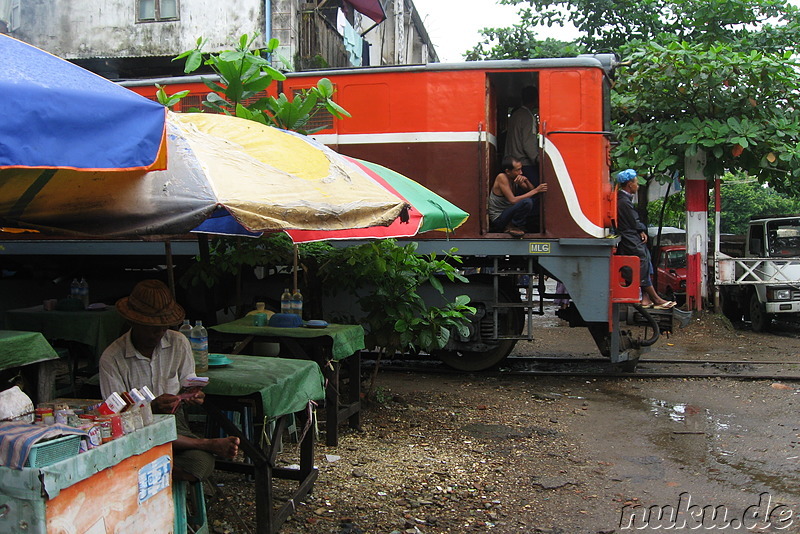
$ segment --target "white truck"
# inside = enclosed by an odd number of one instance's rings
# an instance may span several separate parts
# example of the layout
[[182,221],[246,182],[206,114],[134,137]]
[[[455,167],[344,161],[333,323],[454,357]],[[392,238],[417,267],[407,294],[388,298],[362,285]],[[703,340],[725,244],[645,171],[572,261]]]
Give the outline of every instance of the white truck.
[[773,319],[780,314],[790,318],[792,314],[800,314],[800,215],[787,216],[759,216],[750,220],[748,232],[738,252],[733,248],[715,252],[714,273],[716,287],[719,292],[719,301],[722,313],[733,322],[738,322],[743,318],[750,321],[754,332],[767,331]]

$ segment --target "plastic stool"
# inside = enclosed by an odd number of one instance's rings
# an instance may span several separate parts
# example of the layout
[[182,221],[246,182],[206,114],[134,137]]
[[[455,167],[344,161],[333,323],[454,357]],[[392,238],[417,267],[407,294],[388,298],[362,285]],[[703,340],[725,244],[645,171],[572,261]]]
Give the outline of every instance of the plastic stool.
[[[185,481],[173,481],[173,496],[175,512],[174,521],[174,530],[175,534],[209,534],[203,484],[201,481],[192,483]],[[190,498],[192,502],[193,513],[190,516],[187,504]],[[196,529],[192,525],[198,525]]]

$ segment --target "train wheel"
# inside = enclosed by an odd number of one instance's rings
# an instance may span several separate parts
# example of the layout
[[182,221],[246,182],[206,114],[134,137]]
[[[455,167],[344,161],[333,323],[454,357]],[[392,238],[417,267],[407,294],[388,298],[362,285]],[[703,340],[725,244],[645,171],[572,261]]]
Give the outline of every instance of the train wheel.
[[[435,351],[433,355],[447,365],[457,370],[471,372],[489,369],[499,364],[511,353],[517,341],[516,339],[503,339],[499,340],[485,340],[486,350],[477,351],[463,350],[445,350]],[[498,333],[502,336],[520,335],[524,326],[524,312],[518,308],[511,308],[508,313],[500,314],[501,322],[498,326]],[[484,328],[491,325],[483,324]]]
[[749,310],[750,312],[751,327],[754,332],[761,332],[768,331],[771,321],[770,315],[766,312],[765,307],[759,300],[757,295],[754,291],[751,295]]
[[493,348],[489,350],[481,352],[475,351],[436,351],[435,356],[447,365],[457,370],[471,372],[489,369],[499,364],[510,354],[514,347],[517,340],[502,340]]

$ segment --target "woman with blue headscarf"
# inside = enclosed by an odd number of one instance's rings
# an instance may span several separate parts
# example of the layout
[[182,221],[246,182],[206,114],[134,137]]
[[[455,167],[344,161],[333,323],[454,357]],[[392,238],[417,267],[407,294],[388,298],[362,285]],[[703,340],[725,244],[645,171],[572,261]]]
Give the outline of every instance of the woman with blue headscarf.
[[633,204],[633,198],[639,187],[636,170],[632,169],[627,169],[617,173],[617,181],[619,185],[617,196],[617,228],[620,239],[616,252],[621,255],[636,256],[640,257],[640,287],[642,291],[642,305],[649,307],[654,307],[658,309],[668,309],[675,306],[675,302],[662,299],[653,288],[651,280],[652,266],[647,243],[648,235],[646,226],[641,221],[638,213]]

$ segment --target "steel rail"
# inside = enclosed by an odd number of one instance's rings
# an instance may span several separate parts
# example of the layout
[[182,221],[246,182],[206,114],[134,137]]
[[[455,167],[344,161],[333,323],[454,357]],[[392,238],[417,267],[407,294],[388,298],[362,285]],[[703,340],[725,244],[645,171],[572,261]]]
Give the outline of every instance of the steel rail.
[[[442,374],[479,374],[487,376],[559,376],[572,377],[633,378],[641,379],[658,378],[720,378],[750,380],[771,380],[800,381],[800,361],[706,360],[660,359],[640,359],[636,370],[632,372],[621,371],[618,366],[601,357],[581,358],[544,357],[525,356],[523,357],[512,357],[504,361],[499,368],[476,372],[466,372],[453,369],[436,360],[395,360],[381,363],[382,369],[391,372],[424,372]],[[737,370],[723,369],[717,371],[704,369],[713,366],[726,367],[741,367]],[[374,366],[374,361],[364,360],[366,366]],[[776,367],[783,366],[783,369],[758,369],[764,367]],[[548,369],[535,368],[536,364],[544,364]],[[691,368],[703,367],[703,371],[692,371]],[[535,367],[520,369],[524,365],[531,365]],[[666,368],[659,371],[654,368]]]

